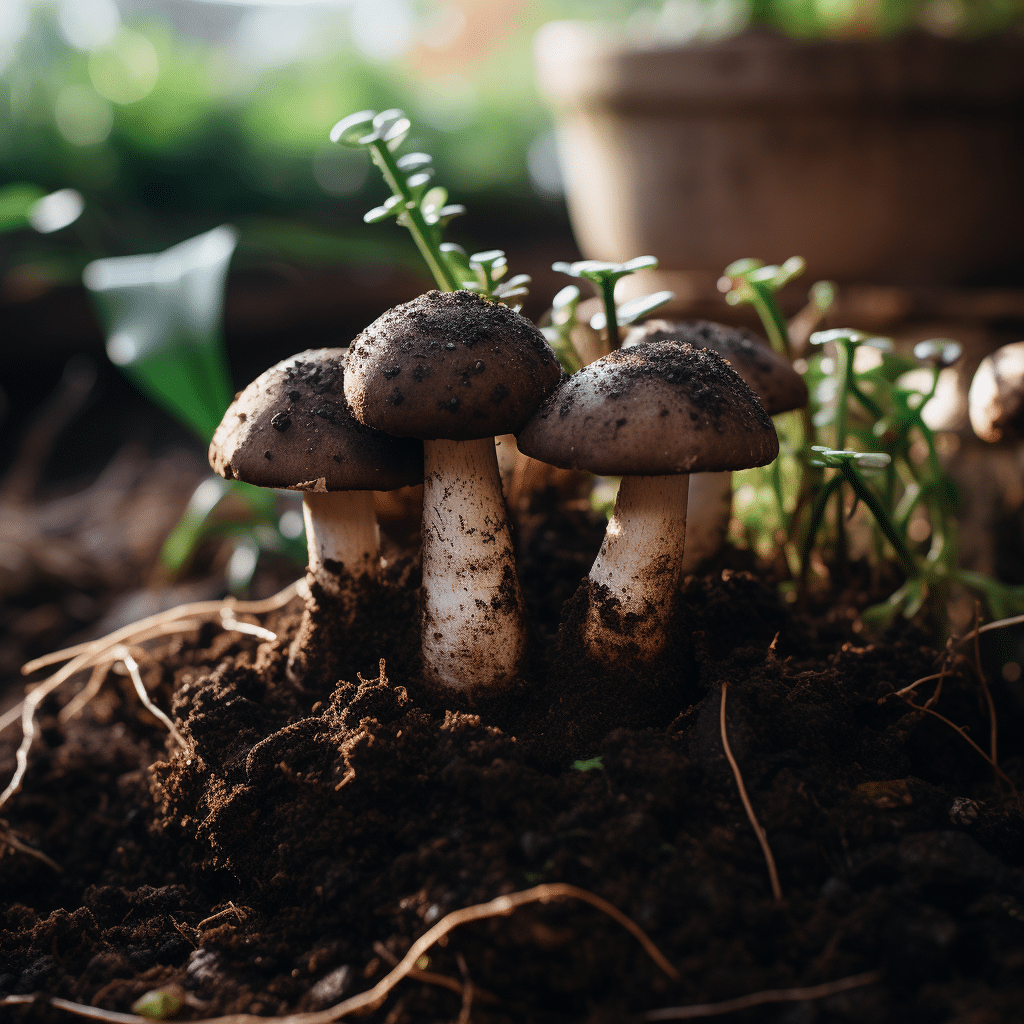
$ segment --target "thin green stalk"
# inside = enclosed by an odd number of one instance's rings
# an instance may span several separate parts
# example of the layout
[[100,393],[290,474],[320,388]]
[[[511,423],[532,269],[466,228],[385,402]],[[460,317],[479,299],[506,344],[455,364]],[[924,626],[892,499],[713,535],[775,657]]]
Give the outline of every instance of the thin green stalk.
[[403,216],[418,248],[440,288],[446,291],[459,290],[459,283],[433,240],[432,235],[413,194],[403,179],[394,157],[383,140],[377,139],[370,144],[370,154],[394,194],[400,196],[404,202]]
[[841,474],[850,484],[858,498],[868,507],[882,531],[902,561],[909,577],[914,578],[919,575],[917,565],[884,508],[850,463],[844,462],[840,467]]
[[607,277],[601,279],[601,288],[606,317],[606,328],[608,336],[609,349],[613,351],[619,348],[620,341],[619,336],[617,313],[614,298],[615,280]]
[[752,302],[773,347],[791,360],[792,356],[788,334],[788,326],[770,290],[757,283],[747,281],[752,295]]

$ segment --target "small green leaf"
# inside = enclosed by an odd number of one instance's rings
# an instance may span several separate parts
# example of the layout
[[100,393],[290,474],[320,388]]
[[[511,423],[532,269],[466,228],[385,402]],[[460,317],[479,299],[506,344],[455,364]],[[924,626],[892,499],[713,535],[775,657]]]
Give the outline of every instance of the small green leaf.
[[132,1004],[131,1011],[136,1014],[154,1020],[166,1020],[174,1016],[181,1010],[183,1003],[181,999],[169,992],[162,990],[153,990],[146,993]]
[[952,339],[937,338],[919,342],[914,346],[913,353],[916,359],[938,367],[947,367],[953,365],[962,355],[963,349],[960,343]]
[[421,209],[424,213],[440,211],[447,202],[448,196],[448,190],[442,186],[434,186],[425,193],[421,200]]
[[393,208],[390,209],[385,206],[378,206],[365,213],[363,217],[363,221],[368,224],[376,224],[388,219],[396,215],[398,211]]
[[583,772],[595,770],[604,770],[603,760],[601,756],[597,756],[589,759],[582,759],[574,761],[572,765],[573,769],[579,771]]
[[762,261],[755,258],[741,258],[728,265],[723,272],[725,276],[730,278],[743,277],[752,272],[760,268],[764,265]]
[[568,308],[575,308],[580,298],[580,291],[575,285],[567,285],[558,292],[554,297],[552,301],[552,311],[560,312]]
[[650,255],[646,255],[633,258],[620,265],[620,269],[631,273],[641,269],[653,269],[658,267],[658,259]]
[[414,152],[402,156],[396,160],[396,164],[402,171],[411,172],[432,165],[432,157],[428,154],[420,152]]
[[376,114],[371,110],[365,110],[347,116],[335,125],[330,134],[331,141],[351,148],[361,148],[369,144],[373,139]]
[[638,297],[628,301],[617,307],[616,314],[619,325],[624,326],[631,324],[671,301],[676,296],[670,291],[660,291],[650,295]]

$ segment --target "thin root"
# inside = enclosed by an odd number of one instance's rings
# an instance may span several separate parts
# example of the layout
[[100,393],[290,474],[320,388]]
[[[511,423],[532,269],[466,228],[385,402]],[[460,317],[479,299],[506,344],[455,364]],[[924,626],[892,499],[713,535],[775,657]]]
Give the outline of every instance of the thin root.
[[726,702],[727,682],[722,682],[720,713],[720,730],[724,751],[734,775],[742,802],[751,825],[760,844],[766,863],[773,893],[776,902],[782,902],[783,896],[774,858],[764,829],[759,823],[747,794],[740,769],[731,751],[727,736],[726,721]]
[[641,1019],[647,1021],[686,1020],[717,1016],[771,1003],[804,1001],[823,998],[853,989],[878,983],[881,979],[881,971],[875,970],[815,986],[762,991],[720,1002],[666,1008],[647,1012]]
[[[269,1019],[281,1024],[329,1024],[353,1013],[378,1008],[401,980],[409,976],[420,957],[457,927],[476,921],[505,916],[525,905],[569,898],[584,901],[611,917],[628,930],[640,943],[648,955],[673,982],[679,980],[678,972],[636,923],[601,897],[567,883],[547,883],[530,889],[501,896],[489,902],[450,912],[415,942],[397,965],[373,988],[320,1011],[291,1014],[275,1018],[246,1014],[236,1014],[200,1020],[193,1024],[266,1024]],[[12,995],[0,998],[0,1007],[41,1002],[77,1015],[116,1024],[151,1024],[148,1018],[133,1014],[120,1013],[43,995]]]

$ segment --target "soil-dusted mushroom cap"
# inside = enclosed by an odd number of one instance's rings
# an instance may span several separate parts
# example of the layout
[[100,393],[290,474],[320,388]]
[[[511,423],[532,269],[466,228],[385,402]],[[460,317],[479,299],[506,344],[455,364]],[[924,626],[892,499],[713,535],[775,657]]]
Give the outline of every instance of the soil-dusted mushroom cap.
[[423,444],[407,439],[394,438],[365,426],[354,418],[343,394],[347,348],[302,351],[267,370],[236,396],[215,433],[209,451],[210,464],[219,475],[266,487],[312,491],[389,490],[423,481]]
[[517,438],[518,448],[525,454],[557,466],[610,475],[660,475],[734,470],[767,464],[777,456],[779,448],[774,427],[754,393],[724,359],[712,351],[677,342],[645,343],[609,354],[572,375],[548,398]]
[[397,436],[430,439],[470,440],[517,431],[560,380],[562,369],[539,329],[513,310],[467,291],[431,291],[382,315],[354,341],[346,373],[346,394],[356,416],[363,422]]
[[1019,436],[1024,434],[1024,341],[1004,346],[985,358],[978,367],[969,390],[969,413],[971,424],[978,437],[990,443],[998,442],[1005,436]]
[[804,407],[807,403],[808,393],[805,382],[788,361],[752,332],[708,321],[674,322],[663,320],[650,320],[631,331],[622,347],[629,347],[647,341],[675,341],[688,343],[698,348],[711,349],[729,361],[740,376],[757,395],[769,416]]

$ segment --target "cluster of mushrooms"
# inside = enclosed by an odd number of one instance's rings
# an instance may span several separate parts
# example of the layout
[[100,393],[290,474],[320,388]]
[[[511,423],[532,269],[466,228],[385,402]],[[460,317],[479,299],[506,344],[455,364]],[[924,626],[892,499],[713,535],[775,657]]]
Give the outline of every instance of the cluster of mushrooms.
[[[589,603],[582,641],[592,656],[605,660],[627,657],[649,662],[666,646],[668,622],[684,563],[690,474],[721,474],[771,462],[778,454],[778,439],[768,415],[807,400],[802,381],[786,362],[745,334],[711,325],[648,324],[629,338],[627,345],[566,377],[541,332],[518,312],[468,291],[433,291],[383,314],[348,347],[305,351],[269,369],[235,398],[212,441],[209,460],[218,474],[260,486],[301,490],[307,531],[309,599],[302,627],[290,650],[289,672],[298,682],[308,669],[302,647],[321,601],[351,621],[361,582],[380,571],[379,537],[371,493],[423,482],[421,651],[425,681],[435,687],[472,697],[505,686],[522,674],[528,632],[495,450],[495,436],[514,433],[521,452],[555,466],[623,477],[613,515],[587,581]],[[727,482],[712,487],[719,521]],[[710,343],[725,338],[727,359],[711,350]]]

